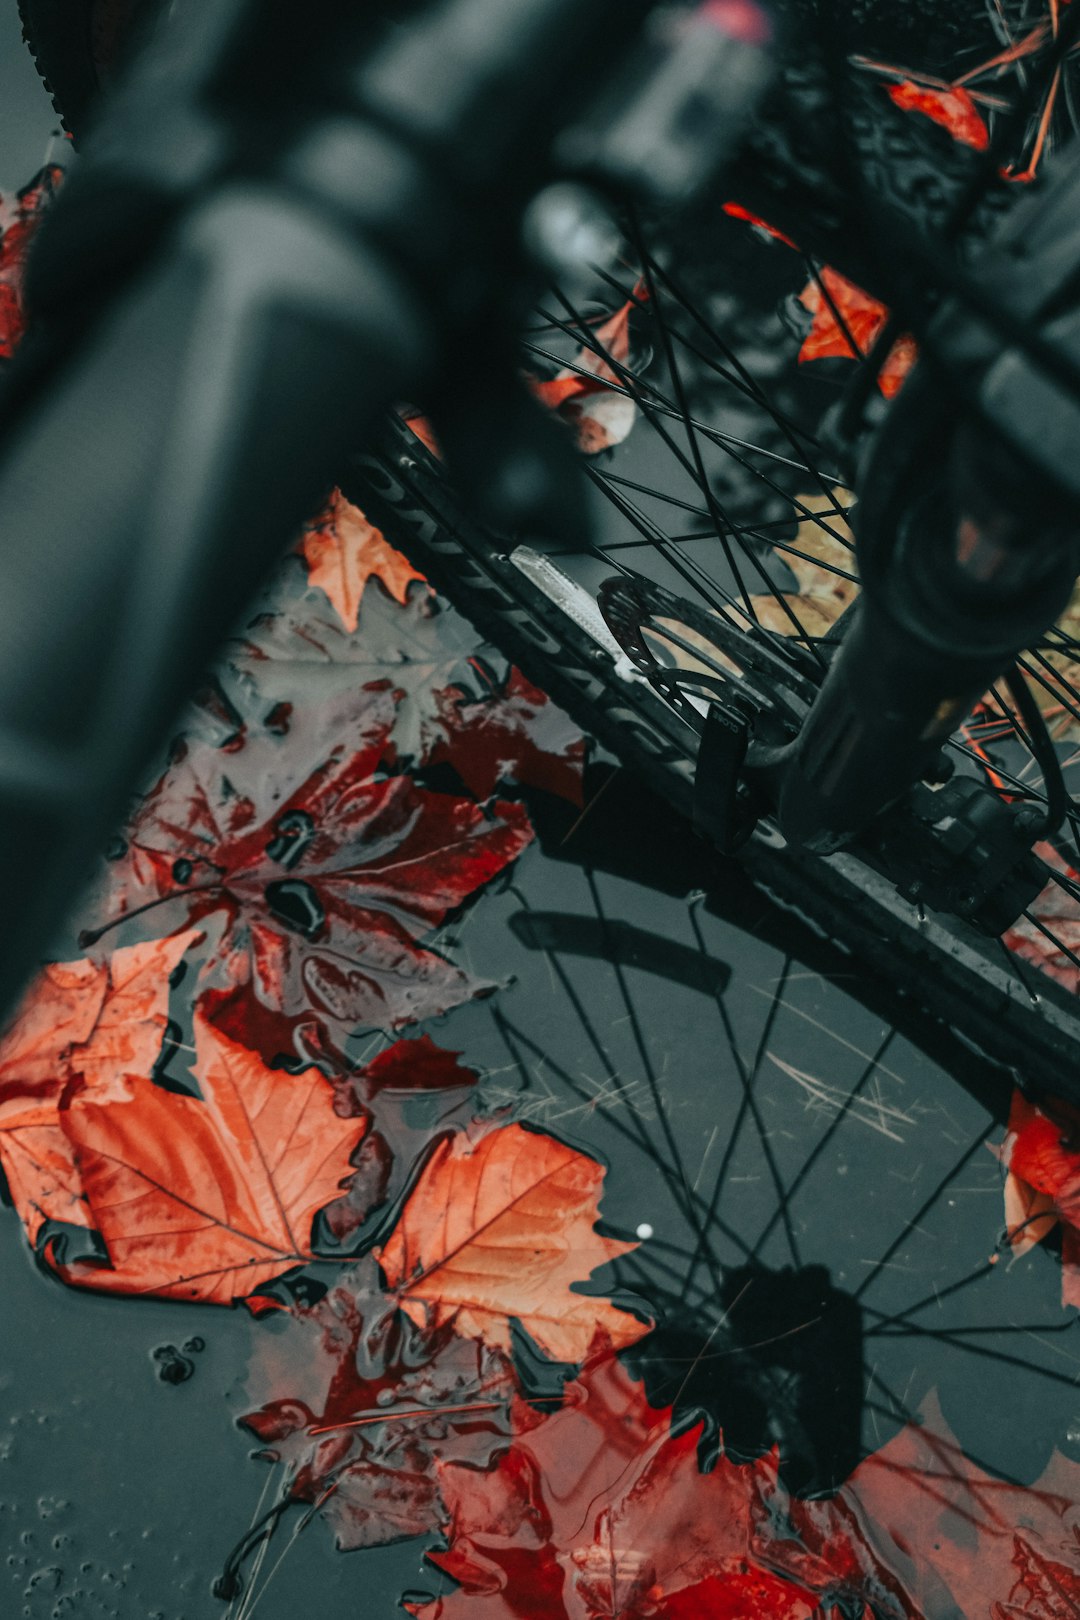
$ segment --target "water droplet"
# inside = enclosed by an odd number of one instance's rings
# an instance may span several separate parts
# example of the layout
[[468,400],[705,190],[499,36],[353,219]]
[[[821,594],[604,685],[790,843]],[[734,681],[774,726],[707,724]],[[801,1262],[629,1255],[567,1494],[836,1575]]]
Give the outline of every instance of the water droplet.
[[265,717],[264,724],[267,729],[280,736],[286,735],[289,729],[293,708],[291,703],[283,701],[275,705]]
[[269,858],[287,869],[294,867],[302,856],[315,833],[315,824],[313,818],[306,811],[292,810],[281,816],[274,827],[275,836],[267,846],[266,852]]
[[157,1363],[159,1379],[171,1385],[179,1385],[191,1378],[195,1370],[193,1361],[181,1354],[175,1345],[167,1344],[156,1347],[152,1352],[152,1359]]
[[325,912],[318,894],[308,883],[298,880],[287,880],[267,884],[265,892],[267,904],[272,913],[289,928],[309,939],[318,938],[325,926]]
[[63,1576],[63,1570],[57,1566],[50,1566],[37,1570],[30,1578],[24,1596],[29,1597],[39,1590],[55,1592],[59,1589]]

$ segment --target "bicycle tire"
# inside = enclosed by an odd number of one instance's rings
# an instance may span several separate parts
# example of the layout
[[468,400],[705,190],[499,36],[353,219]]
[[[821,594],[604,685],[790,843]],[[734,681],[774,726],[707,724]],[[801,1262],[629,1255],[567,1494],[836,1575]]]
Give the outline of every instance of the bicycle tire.
[[126,35],[142,0],[55,0],[19,0],[19,12],[24,38],[63,125],[78,143],[92,120],[93,106],[105,83],[105,65]]

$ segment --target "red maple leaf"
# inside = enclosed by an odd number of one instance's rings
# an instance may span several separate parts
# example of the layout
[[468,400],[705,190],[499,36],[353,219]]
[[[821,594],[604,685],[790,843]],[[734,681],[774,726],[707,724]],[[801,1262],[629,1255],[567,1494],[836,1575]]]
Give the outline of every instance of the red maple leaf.
[[111,1293],[143,1294],[220,1304],[230,1303],[313,1258],[312,1231],[315,1214],[340,1193],[364,1124],[335,1115],[331,1088],[317,1068],[295,1075],[267,1068],[257,1055],[227,1038],[196,1011],[194,1073],[201,1091],[198,1097],[166,1091],[147,1078],[130,1076],[123,1095],[104,1098],[92,1087],[81,1088],[66,1100],[59,1114],[90,1209],[90,1223],[105,1241],[109,1264],[65,1260],[49,1243],[44,1254],[66,1282]]
[[249,1390],[262,1404],[240,1420],[266,1444],[269,1456],[288,1465],[290,1494],[297,1500],[317,1503],[333,1527],[341,1550],[377,1545],[435,1530],[442,1514],[434,1462],[454,1460],[479,1469],[488,1465],[495,1449],[506,1442],[510,1398],[517,1388],[512,1368],[499,1352],[446,1331],[432,1339],[423,1335],[373,1288],[373,1278],[360,1269],[312,1308],[301,1308],[268,1324],[272,1334],[261,1342],[249,1380]]
[[106,960],[48,964],[34,981],[0,1043],[0,1158],[14,1205],[33,1245],[47,1220],[85,1227],[92,1225],[70,1140],[62,1128],[60,1101],[74,1085],[85,1087],[104,1102],[130,1094],[130,1076],[149,1075],[158,1057],[168,1017],[169,977],[189,947],[201,936],[190,931],[168,939],[122,948]]
[[476,1085],[478,1078],[475,1072],[459,1063],[460,1054],[438,1047],[426,1033],[418,1038],[398,1040],[365,1065],[360,1072],[359,1083],[369,1098],[388,1092],[437,1092],[467,1089]]
[[564,1408],[548,1416],[515,1401],[511,1443],[484,1475],[451,1462],[437,1468],[447,1515],[447,1548],[428,1555],[460,1588],[411,1612],[427,1620],[712,1620],[800,1620],[835,1612],[900,1620],[1067,1620],[1080,1593],[1080,1467],[1058,1456],[1036,1487],[1026,1488],[987,1474],[963,1456],[933,1400],[830,1498],[793,1499],[780,1484],[776,1452],[740,1466],[725,1455],[703,1476],[696,1460],[700,1429],[672,1435],[670,1410],[653,1410],[619,1365],[608,1360],[591,1367],[567,1388]]
[[298,544],[308,568],[309,585],[324,592],[347,630],[357,630],[362,597],[369,580],[375,577],[394,599],[404,605],[413,582],[425,583],[423,576],[338,489],[325,509],[307,528]]
[[807,1620],[820,1610],[812,1592],[763,1567],[752,1553],[755,1464],[740,1468],[723,1456],[708,1474],[700,1473],[697,1456],[699,1430],[671,1434],[670,1409],[653,1409],[620,1364],[606,1355],[567,1388],[564,1408],[548,1416],[517,1400],[512,1408],[513,1441],[486,1475],[451,1461],[436,1470],[447,1512],[447,1550],[428,1554],[434,1563],[460,1583],[458,1592],[411,1610],[425,1620],[524,1620],[594,1620],[617,1616],[621,1620],[671,1620],[713,1616],[733,1620]]
[[450,762],[475,798],[485,800],[505,781],[540,788],[580,805],[585,748],[584,738],[567,716],[514,668],[504,690],[478,702],[468,701],[452,688],[438,694],[440,719],[446,736],[432,749],[432,762]]
[[[829,357],[858,358],[868,354],[888,318],[889,312],[886,306],[866,293],[830,267],[824,266],[820,273],[820,282],[812,278],[800,295],[800,301],[814,318],[799,351],[799,363]],[[897,340],[878,376],[878,383],[886,397],[893,397],[899,390],[917,356],[917,349],[913,339],[905,334]]]
[[888,95],[898,107],[923,114],[948,131],[957,142],[983,152],[989,146],[989,131],[970,94],[962,87],[930,87],[919,85],[906,78],[886,87]]
[[264,1007],[289,1019],[316,1016],[333,1028],[392,1027],[439,1014],[484,987],[419,940],[520,854],[533,836],[522,808],[498,802],[486,813],[468,800],[418,789],[408,777],[378,775],[396,707],[393,692],[371,688],[348,748],[340,742],[301,781],[302,753],[295,745],[269,762],[257,747],[226,753],[196,743],[188,747],[152,790],[130,826],[127,852],[112,868],[114,921],[149,909],[160,923],[160,906],[173,901],[183,920],[221,915],[222,931],[205,969],[230,984],[249,984]]
[[26,318],[22,295],[22,286],[26,259],[33,236],[63,172],[58,165],[46,165],[9,204],[0,199],[0,359],[9,360],[26,329]]
[[547,1355],[569,1363],[583,1360],[598,1329],[619,1348],[633,1342],[649,1330],[642,1322],[603,1299],[572,1292],[572,1285],[586,1281],[593,1270],[638,1246],[598,1235],[594,1230],[604,1173],[602,1165],[556,1140],[513,1124],[491,1130],[473,1143],[463,1137],[442,1141],[429,1159],[388,1241],[374,1252],[405,1313],[420,1326],[433,1331],[452,1323],[458,1332],[510,1352],[510,1318],[517,1319]]
[[1007,1236],[1015,1249],[1021,1253],[1046,1237],[1060,1221],[1062,1229],[1062,1298],[1065,1305],[1080,1306],[1080,1121],[1066,1104],[1047,1104],[1047,1112],[1014,1089],[1006,1138],[997,1151],[1007,1171],[1005,1188]]

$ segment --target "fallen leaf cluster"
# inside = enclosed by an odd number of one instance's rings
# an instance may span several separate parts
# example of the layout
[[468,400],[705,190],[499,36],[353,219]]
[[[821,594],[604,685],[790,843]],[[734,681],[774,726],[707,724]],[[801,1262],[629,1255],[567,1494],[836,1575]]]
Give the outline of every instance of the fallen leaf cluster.
[[216,917],[218,926],[202,968],[203,983],[247,987],[265,1010],[287,1023],[314,1018],[340,1037],[359,1027],[390,1029],[444,1012],[485,987],[422,940],[521,853],[532,837],[524,808],[504,801],[484,809],[471,799],[426,791],[405,774],[386,774],[386,750],[397,706],[397,695],[382,682],[355,696],[349,731],[328,750],[317,733],[312,754],[295,731],[282,745],[252,746],[232,753],[189,742],[151,790],[129,825],[126,850],[111,865],[106,928],[134,916],[157,929]]
[[550,1138],[512,1123],[438,1140],[387,1241],[353,1269],[315,1306],[293,1306],[268,1320],[268,1338],[259,1346],[249,1392],[261,1403],[241,1420],[289,1470],[290,1493],[323,1509],[342,1547],[369,1545],[435,1529],[441,1509],[434,1461],[458,1460],[484,1467],[509,1432],[509,1407],[519,1388],[512,1360],[511,1325],[526,1332],[546,1355],[578,1363],[601,1341],[607,1352],[643,1337],[648,1325],[601,1297],[576,1291],[593,1270],[636,1246],[601,1236],[593,1230],[604,1172],[596,1162]]
[[780,1482],[776,1452],[743,1464],[723,1454],[704,1475],[697,1460],[698,1429],[672,1432],[670,1409],[655,1410],[617,1362],[605,1358],[567,1386],[561,1409],[547,1414],[519,1400],[511,1408],[512,1436],[484,1471],[454,1458],[439,1458],[435,1468],[444,1505],[446,1547],[428,1557],[458,1584],[449,1594],[408,1605],[421,1620],[719,1620],[806,1620],[825,1614],[908,1620],[1065,1620],[1080,1595],[1080,1468],[1056,1456],[1039,1485],[1027,1490],[989,1476],[963,1456],[931,1399],[918,1422],[908,1423],[831,1498],[792,1498]]

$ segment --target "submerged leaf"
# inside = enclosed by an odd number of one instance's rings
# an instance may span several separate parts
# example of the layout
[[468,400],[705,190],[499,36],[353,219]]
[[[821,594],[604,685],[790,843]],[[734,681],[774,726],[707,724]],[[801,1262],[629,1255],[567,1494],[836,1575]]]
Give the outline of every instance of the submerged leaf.
[[742,1468],[722,1457],[708,1475],[700,1473],[697,1456],[698,1429],[672,1434],[669,1409],[654,1409],[618,1362],[605,1357],[567,1387],[564,1408],[547,1417],[518,1401],[513,1408],[513,1441],[485,1476],[453,1463],[440,1465],[438,1475],[448,1514],[448,1549],[429,1554],[431,1561],[461,1584],[458,1591],[412,1610],[424,1620],[510,1620],[592,1620],[722,1616],[728,1620],[806,1620],[820,1611],[814,1594],[764,1567],[753,1555],[756,1463]]
[[229,754],[193,743],[156,784],[130,826],[127,853],[112,867],[113,918],[146,908],[159,926],[162,916],[197,919],[220,913],[223,931],[203,970],[209,982],[248,985],[265,1008],[288,1019],[316,1016],[340,1036],[359,1026],[389,1028],[444,1012],[486,987],[419,941],[519,855],[533,837],[525,813],[518,805],[495,803],[487,814],[467,799],[418,789],[407,776],[378,776],[397,703],[386,688],[368,690],[346,743],[340,742],[298,781],[308,762],[295,745],[268,772],[265,751],[247,746]]
[[290,1494],[297,1500],[318,1503],[342,1550],[378,1545],[435,1530],[442,1514],[435,1463],[450,1460],[484,1468],[507,1436],[509,1401],[517,1387],[512,1368],[499,1352],[446,1331],[432,1342],[367,1285],[362,1268],[312,1308],[295,1310],[285,1322],[272,1321],[273,1338],[260,1342],[248,1388],[261,1404],[240,1420],[267,1446],[266,1455],[288,1466]]
[[475,703],[450,689],[440,694],[440,719],[446,735],[433,748],[431,761],[451,763],[473,796],[485,800],[504,782],[539,788],[579,804],[586,742],[572,720],[514,668],[504,691]]
[[604,1300],[571,1291],[599,1266],[633,1250],[638,1245],[599,1236],[594,1229],[604,1170],[597,1162],[549,1137],[509,1124],[491,1131],[474,1143],[460,1139],[443,1141],[429,1160],[389,1240],[375,1253],[404,1310],[419,1326],[435,1330],[452,1323],[456,1331],[509,1352],[511,1318],[516,1318],[548,1356],[566,1362],[582,1361],[599,1329],[618,1347],[632,1343],[648,1331],[644,1324]]

